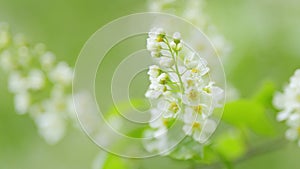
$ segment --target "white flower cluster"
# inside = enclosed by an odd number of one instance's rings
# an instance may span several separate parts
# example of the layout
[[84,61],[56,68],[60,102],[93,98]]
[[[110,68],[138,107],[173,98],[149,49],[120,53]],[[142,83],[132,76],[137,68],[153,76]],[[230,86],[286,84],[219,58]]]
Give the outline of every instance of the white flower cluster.
[[[223,58],[229,54],[231,50],[231,46],[229,44],[221,34],[219,34],[217,30],[214,25],[213,25],[209,22],[209,18],[206,16],[204,12],[205,0],[187,0],[183,1],[177,0],[150,0],[149,3],[148,7],[151,12],[165,12],[177,15],[186,19],[202,30],[208,36],[215,48],[219,55]],[[211,44],[203,44],[198,42],[198,40],[195,40],[195,43],[199,43],[197,45],[199,49],[200,50],[204,50],[208,47],[205,46]]]
[[5,23],[0,23],[0,62],[1,68],[8,74],[8,90],[14,94],[14,100],[15,110],[20,114],[24,114],[28,113],[34,120],[38,128],[40,134],[48,143],[53,144],[59,141],[64,136],[67,120],[73,117],[74,110],[70,92],[71,94],[71,84],[73,76],[73,70],[67,63],[63,62],[56,63],[55,56],[52,52],[47,51],[45,45],[40,43],[35,45],[30,45],[21,34],[13,36],[9,30],[9,26]]
[[[221,107],[220,101],[224,98],[223,90],[215,85],[213,81],[210,80],[209,75],[210,70],[207,65],[206,61],[195,53],[191,52],[184,52],[183,46],[180,33],[176,32],[171,39],[166,34],[161,28],[153,28],[149,33],[149,37],[147,40],[147,48],[150,52],[156,64],[149,67],[148,75],[151,83],[148,90],[145,95],[152,103],[152,107],[151,111],[152,119],[150,125],[153,130],[153,134],[154,138],[158,138],[172,128],[173,121],[178,120],[182,122],[182,132],[190,136],[196,141],[200,143],[205,142],[207,138],[215,129],[217,124],[211,117],[215,108]],[[167,144],[169,142],[165,140],[163,142]],[[189,53],[186,55],[182,53]],[[153,146],[151,149],[155,149]]]
[[300,146],[300,69],[297,69],[295,73],[290,79],[290,83],[285,87],[283,93],[276,93],[273,100],[273,103],[275,107],[281,110],[278,114],[277,119],[279,122],[285,121],[287,126],[290,128],[285,133],[287,139],[293,141],[297,141],[299,146]]

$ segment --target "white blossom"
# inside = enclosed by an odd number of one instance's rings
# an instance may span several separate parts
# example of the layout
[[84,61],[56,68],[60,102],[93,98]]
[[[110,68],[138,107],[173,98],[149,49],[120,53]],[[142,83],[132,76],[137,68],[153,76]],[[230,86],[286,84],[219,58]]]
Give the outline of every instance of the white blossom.
[[54,144],[58,142],[64,135],[65,131],[65,123],[63,118],[54,112],[47,112],[40,115],[36,118],[36,123],[39,129],[39,132],[49,144]]
[[45,83],[45,79],[44,75],[42,71],[37,69],[34,69],[30,71],[28,77],[28,85],[29,85],[28,87],[34,90],[39,90],[43,87]]
[[195,140],[201,143],[204,143],[209,136],[215,131],[216,127],[216,122],[210,119],[204,118],[200,115],[191,111],[186,111],[183,118],[185,124],[183,127],[183,131],[188,135],[193,137],[194,139]]
[[64,62],[57,63],[55,56],[53,53],[47,50],[45,45],[41,43],[31,45],[22,34],[19,34],[12,36],[7,25],[0,23],[0,64],[2,69],[7,73],[8,79],[8,87],[10,92],[14,94],[14,103],[15,109],[18,114],[23,114],[28,113],[31,118],[35,121],[40,134],[48,143],[53,144],[57,142],[63,138],[68,122],[72,120],[76,122],[75,112],[70,88],[73,77],[73,69]]
[[18,93],[26,91],[28,88],[28,82],[26,78],[27,77],[23,77],[20,72],[12,72],[9,78],[8,85],[9,90],[14,93]]
[[9,28],[8,24],[4,23],[1,23],[0,21],[0,49],[1,49],[7,46],[9,42],[11,37],[10,38]]
[[169,68],[173,66],[174,64],[174,60],[172,58],[166,57],[163,57],[159,58],[159,65],[164,68]]
[[44,53],[42,56],[41,54],[40,61],[41,65],[43,69],[49,70],[50,69],[54,66],[55,60],[55,55],[51,52],[48,52]]
[[[162,29],[155,28],[155,31],[150,31],[147,43],[155,41],[160,43],[159,46],[163,46],[164,50],[160,52],[159,58],[155,58],[153,59],[156,64],[149,67],[148,75],[151,83],[145,95],[152,102],[151,115],[151,121],[149,125],[153,129],[147,134],[151,133],[154,139],[152,143],[147,143],[153,146],[146,146],[151,150],[160,150],[170,145],[172,141],[167,137],[169,131],[176,120],[183,122],[182,131],[185,134],[192,137],[197,143],[204,143],[215,130],[216,128],[216,122],[211,119],[215,108],[222,106],[221,102],[224,97],[223,90],[217,86],[216,86],[214,82],[207,78],[210,70],[206,61],[206,60],[189,51],[187,52],[182,48],[181,37],[180,33],[175,33],[171,39],[167,37]],[[148,52],[153,52],[154,48],[147,46]]]
[[300,147],[300,69],[298,69],[290,79],[290,83],[285,87],[283,93],[278,92],[274,95],[273,104],[274,106],[280,110],[280,111],[277,116],[277,120],[281,122],[284,121],[288,127],[288,129],[285,134],[287,139],[293,141],[297,141]]
[[52,70],[51,71],[49,75],[53,83],[58,83],[64,85],[70,85],[73,79],[73,71],[68,65],[68,64],[64,62],[59,62],[56,67]]
[[159,67],[155,65],[153,65],[149,67],[149,70],[147,74],[151,77],[154,78],[156,78],[160,75],[161,71]]
[[6,71],[12,71],[16,68],[16,64],[14,62],[13,57],[9,51],[7,50],[3,51],[0,55],[1,55],[0,58],[0,66]]
[[16,94],[15,99],[14,97],[14,102],[16,111],[20,114],[26,114],[29,109],[31,103],[29,94],[27,92],[24,92]]

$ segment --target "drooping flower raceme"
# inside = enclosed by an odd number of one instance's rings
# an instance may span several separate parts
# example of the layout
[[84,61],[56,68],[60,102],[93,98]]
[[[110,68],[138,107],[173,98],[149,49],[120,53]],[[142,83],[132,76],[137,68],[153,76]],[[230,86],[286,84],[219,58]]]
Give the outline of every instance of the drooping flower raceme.
[[73,76],[73,69],[64,62],[57,63],[54,54],[46,49],[45,45],[40,43],[33,45],[27,42],[23,35],[13,35],[10,30],[8,24],[4,23],[0,23],[0,62],[1,68],[8,74],[8,87],[10,92],[14,94],[14,104],[16,112],[20,114],[24,114],[28,113],[34,120],[38,128],[40,134],[48,143],[53,144],[59,141],[64,135],[66,129],[67,121],[74,117],[74,111],[71,96],[71,84]]
[[280,111],[277,116],[277,120],[281,122],[284,121],[288,127],[288,129],[285,134],[287,139],[293,141],[297,141],[299,146],[300,146],[300,69],[296,70],[294,75],[290,78],[290,82],[284,89],[283,93],[277,92],[274,97],[273,102],[274,106],[280,110]]
[[[185,49],[179,32],[175,32],[173,37],[168,37],[162,28],[153,28],[149,33],[149,37],[147,40],[147,48],[150,52],[153,59],[156,64],[149,67],[148,76],[149,74],[150,85],[145,95],[152,103],[152,107],[151,112],[152,118],[150,125],[153,130],[153,137],[157,138],[170,130],[171,130],[173,122],[177,119],[183,123],[181,132],[193,138],[195,142],[204,143],[209,135],[215,130],[217,123],[211,118],[215,108],[221,107],[220,101],[223,99],[223,89],[217,87],[213,81],[209,77],[209,68],[206,61],[195,53]],[[164,138],[159,138],[164,141],[154,145],[160,145],[156,148],[151,146],[150,150],[155,151],[153,150],[159,151],[162,143],[166,144],[169,142]]]

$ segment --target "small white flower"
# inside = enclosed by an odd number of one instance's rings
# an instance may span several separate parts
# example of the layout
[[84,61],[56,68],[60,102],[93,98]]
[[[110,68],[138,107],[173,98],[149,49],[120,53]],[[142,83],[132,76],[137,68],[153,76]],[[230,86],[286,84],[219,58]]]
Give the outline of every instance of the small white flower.
[[160,75],[161,71],[161,70],[158,66],[154,65],[153,65],[149,67],[149,70],[147,74],[151,77],[156,78]]
[[45,113],[40,115],[36,118],[36,123],[39,129],[39,132],[41,136],[43,136],[46,141],[50,144],[54,144],[58,142],[64,135],[65,131],[65,123],[62,117],[57,114],[53,112],[52,113],[48,112]]
[[212,113],[212,109],[206,105],[204,104],[198,104],[200,105],[192,106],[186,106],[185,108],[185,112],[189,113],[193,113],[197,114],[197,115],[202,117],[204,119],[208,118]]
[[185,112],[183,119],[185,124],[183,127],[183,131],[188,135],[193,137],[194,140],[200,142],[200,143],[204,143],[210,135],[214,132],[216,128],[216,124],[213,120],[209,119],[203,119],[202,116],[197,115],[196,113],[190,112]]
[[161,48],[161,46],[159,42],[158,42],[154,39],[148,38],[147,41],[147,50],[154,52],[160,52]]
[[148,34],[149,36],[149,38],[156,39],[158,41],[159,41],[161,40],[157,38],[162,38],[160,37],[165,36],[165,33],[163,29],[161,28],[152,28]]
[[55,59],[55,55],[51,52],[48,52],[44,53],[42,56],[41,54],[40,61],[41,65],[43,69],[47,70],[51,69],[54,65]]
[[45,82],[45,78],[43,72],[37,69],[34,69],[30,71],[28,77],[28,82],[29,88],[33,89],[34,90],[39,90],[44,86]]
[[167,75],[169,74],[164,73],[160,74],[157,78],[158,83],[161,84],[166,84],[169,80],[169,76]]
[[200,103],[204,101],[202,99],[205,94],[202,90],[201,90],[197,88],[193,87],[194,88],[191,88],[185,91],[185,93],[182,98],[184,103],[188,105],[196,106],[200,104],[202,104]]
[[220,107],[221,105],[221,101],[224,97],[224,91],[220,88],[216,86],[215,86],[214,82],[210,82],[207,86],[202,89],[206,92],[206,93],[211,99],[211,103],[213,107]]
[[23,93],[19,93],[15,96],[14,100],[15,108],[17,112],[17,113],[21,114],[25,114],[29,110],[30,104],[31,103],[29,94],[26,92],[21,92]]
[[203,76],[207,74],[209,71],[210,70],[208,66],[207,68],[207,62],[203,59],[200,58],[199,62],[197,66],[191,69],[191,71],[190,71],[193,76],[195,77],[199,76]]
[[181,109],[177,99],[170,97],[165,97],[161,99],[160,100],[157,105],[157,109],[161,112],[162,112],[162,116],[165,118],[176,118],[176,117],[180,112]]
[[146,97],[150,99],[156,99],[167,91],[167,87],[164,85],[156,83],[152,83],[146,93],[145,96]]
[[163,112],[161,110],[157,109],[152,109],[151,111],[150,109],[151,115],[151,119],[152,119],[149,124],[151,127],[152,128],[156,130],[153,133],[153,137],[158,138],[164,135],[168,132],[168,127],[169,129],[172,125],[174,121],[174,118],[167,118],[162,116]]
[[61,62],[50,72],[49,76],[53,83],[58,83],[67,86],[71,84],[73,77],[73,70],[69,67],[67,63],[63,62]]
[[0,56],[0,64],[2,68],[6,71],[13,71],[16,67],[16,65],[12,57],[14,57],[11,54],[8,50],[6,50],[2,52]]
[[14,72],[10,75],[9,79],[9,83],[8,81],[9,85],[8,86],[10,91],[14,93],[18,93],[26,91],[28,86],[28,83],[25,77],[24,77],[18,72]]
[[168,57],[160,57],[159,60],[159,65],[164,68],[171,68],[174,64],[175,63],[173,59]]
[[184,59],[184,64],[187,68],[192,69],[197,67],[200,61],[198,55],[197,57],[196,53],[190,53],[192,54],[188,54]]
[[1,49],[7,46],[11,38],[10,36],[11,36],[9,32],[9,25],[6,23],[4,23],[0,22],[0,49]]
[[180,41],[181,39],[181,34],[179,32],[175,32],[173,35],[174,42],[175,41]]
[[[165,152],[170,146],[168,138],[164,135],[159,136],[161,137],[155,137],[153,140],[145,142],[144,146],[148,152],[152,152],[165,153],[160,155],[165,155],[169,152]],[[153,131],[146,131],[144,135],[145,135],[146,138],[150,138],[153,137],[154,133]]]

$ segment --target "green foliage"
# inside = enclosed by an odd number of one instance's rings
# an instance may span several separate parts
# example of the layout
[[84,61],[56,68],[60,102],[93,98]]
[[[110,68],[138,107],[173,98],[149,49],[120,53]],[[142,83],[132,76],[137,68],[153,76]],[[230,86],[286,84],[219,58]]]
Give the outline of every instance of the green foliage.
[[240,100],[232,102],[226,104],[222,120],[223,120],[228,123],[240,128],[247,128],[258,134],[265,135],[270,135],[274,133],[274,131],[271,123],[266,114],[266,110],[264,106],[261,104],[255,101],[251,100],[245,100]]
[[222,120],[243,130],[245,128],[250,129],[257,134],[264,135],[271,135],[275,133],[274,128],[271,122],[272,122],[267,113],[269,109],[273,109],[272,102],[273,96],[275,89],[275,85],[271,82],[265,82],[257,93],[254,94],[252,98],[248,99],[241,99],[236,101],[230,102],[226,104]]
[[274,93],[276,90],[274,83],[270,81],[268,81],[264,83],[261,88],[253,97],[254,100],[259,103],[265,106],[265,108],[273,108],[272,102]]
[[235,130],[231,130],[224,133],[223,133],[215,138],[214,142],[213,149],[224,158],[228,160],[234,160],[244,155],[247,149],[243,135],[240,131]]
[[129,167],[125,160],[119,157],[114,155],[108,154],[106,158],[106,160],[102,168],[100,169],[128,169]]

